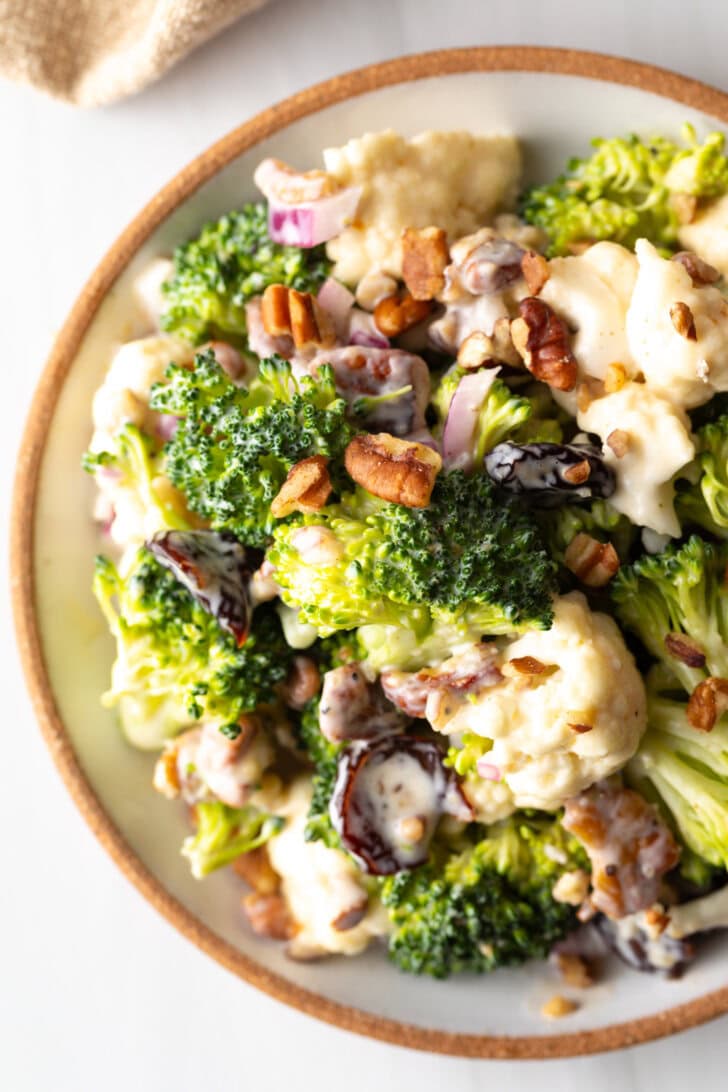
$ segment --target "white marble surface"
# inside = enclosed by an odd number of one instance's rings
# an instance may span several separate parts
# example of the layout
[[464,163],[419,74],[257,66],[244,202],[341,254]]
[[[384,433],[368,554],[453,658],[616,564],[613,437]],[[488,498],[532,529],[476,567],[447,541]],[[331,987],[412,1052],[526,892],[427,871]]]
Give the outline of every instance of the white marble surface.
[[[702,1086],[724,1087],[728,1018],[664,1042],[600,1058],[544,1063],[494,1063],[430,1057],[360,1039],[310,1020],[261,995],[217,966],[173,932],[126,882],[89,833],[64,790],[39,737],[20,676],[5,602],[0,612],[0,669],[5,690],[0,804],[3,880],[0,890],[0,1087],[9,1092],[112,1092],[131,1089],[305,1089],[390,1090],[481,1089],[496,1081],[502,1089],[682,1092],[696,1073]],[[269,6],[203,48],[158,84],[129,102],[96,113],[81,113],[10,85],[0,85],[0,205],[4,212],[0,238],[0,308],[3,330],[0,442],[2,515],[6,515],[13,467],[24,414],[51,338],[98,257],[145,200],[185,162],[239,121],[301,87],[354,66],[403,53],[449,45],[515,43],[572,46],[619,53],[669,66],[728,89],[725,65],[725,12],[721,0],[684,2],[617,0],[606,8],[569,0],[515,0],[503,5],[475,0],[368,0],[272,0]]]

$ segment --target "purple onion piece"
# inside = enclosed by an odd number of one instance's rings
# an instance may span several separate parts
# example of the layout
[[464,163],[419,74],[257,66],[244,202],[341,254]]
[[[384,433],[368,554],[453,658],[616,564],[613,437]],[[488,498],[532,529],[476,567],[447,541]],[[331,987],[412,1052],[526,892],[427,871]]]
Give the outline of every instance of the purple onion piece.
[[465,374],[460,380],[452,397],[443,431],[442,446],[443,461],[446,469],[460,469],[468,471],[473,469],[473,439],[480,411],[487,396],[499,372],[499,368],[488,368]]
[[240,647],[244,644],[249,633],[252,609],[248,588],[250,569],[245,550],[233,535],[224,532],[202,531],[169,531],[156,533],[145,545],[162,566],[168,569],[206,611],[217,619],[221,627],[233,636]]
[[427,860],[430,843],[440,816],[447,813],[467,822],[473,818],[472,810],[463,795],[456,774],[444,767],[440,750],[432,740],[418,737],[391,735],[352,744],[339,755],[337,778],[330,805],[330,816],[344,846],[356,859],[363,871],[376,875],[387,875],[417,867]]

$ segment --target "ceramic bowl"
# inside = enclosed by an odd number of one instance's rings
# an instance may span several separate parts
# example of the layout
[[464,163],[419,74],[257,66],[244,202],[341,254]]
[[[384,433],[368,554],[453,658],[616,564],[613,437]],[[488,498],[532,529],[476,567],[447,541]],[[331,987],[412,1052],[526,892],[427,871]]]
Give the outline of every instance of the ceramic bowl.
[[196,232],[202,223],[253,197],[252,171],[262,156],[274,155],[303,167],[317,164],[321,149],[367,131],[393,127],[410,136],[426,128],[514,131],[524,144],[527,179],[552,178],[571,154],[585,151],[590,137],[631,132],[675,134],[687,119],[701,132],[728,123],[728,96],[676,75],[631,62],[584,53],[524,48],[486,48],[441,52],[399,59],[344,75],[303,92],[249,120],[190,164],[148,204],[104,257],[63,327],[37,389],[20,457],[13,524],[13,584],[18,641],[40,724],[57,766],[85,819],[121,868],[173,926],[225,966],[282,1001],[345,1028],[410,1047],[471,1056],[554,1057],[620,1047],[677,1031],[728,1010],[728,943],[718,944],[681,981],[665,981],[619,969],[587,993],[578,1013],[548,1025],[539,1014],[542,1003],[560,987],[547,968],[537,964],[488,976],[436,982],[400,974],[378,950],[357,959],[304,964],[287,961],[280,949],[247,931],[239,909],[239,880],[219,873],[203,883],[194,880],[178,850],[187,826],[181,809],[170,805],[150,789],[152,757],[129,748],[98,698],[106,686],[114,649],[90,592],[92,558],[99,545],[90,517],[91,485],[78,466],[88,440],[90,404],[115,344],[135,334],[129,287],[143,264]]

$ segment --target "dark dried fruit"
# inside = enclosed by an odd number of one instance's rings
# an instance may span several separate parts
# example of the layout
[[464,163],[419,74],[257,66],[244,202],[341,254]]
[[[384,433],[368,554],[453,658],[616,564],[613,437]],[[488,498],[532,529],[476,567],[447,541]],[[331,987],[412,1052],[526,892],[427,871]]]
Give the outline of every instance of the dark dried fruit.
[[605,463],[597,448],[588,445],[544,443],[518,444],[506,442],[498,445],[485,457],[484,466],[491,479],[502,488],[513,493],[528,494],[532,503],[541,507],[553,507],[575,499],[606,498],[612,495],[616,485],[614,472]]
[[[344,847],[355,857],[363,870],[373,875],[387,875],[416,867],[427,860],[430,842],[439,817],[446,812],[464,821],[472,820],[472,810],[463,796],[456,775],[444,767],[440,750],[432,740],[410,736],[384,736],[369,742],[351,744],[339,755],[337,779],[330,806],[331,819]],[[412,832],[416,829],[419,838],[413,840]]]
[[234,637],[240,647],[244,644],[249,633],[252,611],[248,589],[252,565],[248,562],[246,551],[233,535],[226,532],[200,531],[170,531],[156,533],[145,545],[163,567],[168,569],[206,611],[217,619],[221,627]]
[[641,914],[615,921],[599,914],[594,921],[599,933],[612,950],[627,964],[638,971],[663,973],[669,978],[680,977],[688,963],[695,957],[695,947],[688,941],[673,937],[664,932],[654,937],[640,922]]

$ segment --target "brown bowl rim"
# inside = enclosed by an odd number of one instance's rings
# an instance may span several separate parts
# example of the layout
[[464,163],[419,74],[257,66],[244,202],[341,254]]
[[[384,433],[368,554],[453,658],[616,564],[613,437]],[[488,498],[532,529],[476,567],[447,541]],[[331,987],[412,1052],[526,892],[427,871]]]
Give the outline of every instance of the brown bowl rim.
[[396,58],[355,70],[310,87],[261,112],[220,139],[175,175],[152,199],[115,241],[86,283],[56,339],[33,397],[17,463],[11,519],[11,590],[16,636],[26,681],[45,742],[73,800],[103,847],[149,902],[186,937],[228,969],[271,996],[307,1014],[344,1029],[404,1047],[471,1058],[542,1059],[583,1055],[635,1045],[701,1024],[728,1011],[728,987],[641,1019],[592,1030],[541,1036],[497,1036],[450,1032],[407,1024],[335,1002],[282,978],[224,941],[172,896],[142,863],[110,818],[85,774],[59,714],[45,665],[41,635],[35,609],[34,548],[34,515],[46,434],[63,384],[87,330],[105,296],[145,240],[190,195],[243,152],[297,120],[332,105],[383,87],[431,77],[475,71],[543,72],[584,77],[643,89],[696,109],[728,124],[728,95],[688,77],[644,63],[586,51],[520,46],[490,46],[436,51]]

